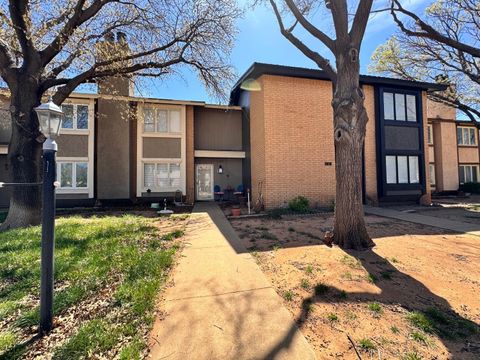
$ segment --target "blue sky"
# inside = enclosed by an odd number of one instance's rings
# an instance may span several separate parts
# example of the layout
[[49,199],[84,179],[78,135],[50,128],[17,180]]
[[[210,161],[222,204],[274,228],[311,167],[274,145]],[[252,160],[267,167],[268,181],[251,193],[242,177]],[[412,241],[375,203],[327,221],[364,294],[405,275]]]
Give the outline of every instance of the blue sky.
[[[264,7],[258,7],[254,10],[247,10],[243,18],[238,21],[239,33],[232,53],[231,60],[238,76],[242,75],[253,62],[261,62],[284,65],[315,68],[315,64],[303,55],[280,34],[275,18],[270,8]],[[197,100],[215,103],[219,101],[209,95],[195,75],[186,69],[181,77],[171,77],[164,80],[156,80],[149,83],[147,88],[142,88],[141,95],[161,98]],[[396,30],[393,20],[388,12],[372,14],[361,50],[361,73],[367,73],[370,58],[377,46],[385,42]],[[426,6],[430,4],[432,0],[405,0],[405,7],[418,13],[422,13]],[[374,0],[375,8],[381,8],[385,0]],[[306,35],[300,31],[299,35],[303,41],[307,39]],[[329,52],[323,51],[319,46],[318,50],[327,57]],[[309,39],[307,43],[314,45],[314,39]]]

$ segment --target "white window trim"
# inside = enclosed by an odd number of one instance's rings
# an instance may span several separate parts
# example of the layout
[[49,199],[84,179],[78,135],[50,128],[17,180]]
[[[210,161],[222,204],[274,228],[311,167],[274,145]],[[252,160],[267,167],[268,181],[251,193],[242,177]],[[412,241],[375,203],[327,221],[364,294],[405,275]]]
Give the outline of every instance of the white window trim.
[[[179,137],[182,133],[182,113],[181,108],[177,107],[167,106],[169,107],[159,106],[153,106],[144,106],[142,110],[142,119],[144,119],[144,112],[146,109],[150,109],[154,111],[154,123],[153,123],[155,130],[151,132],[145,131],[144,127],[144,123],[142,120],[142,124],[141,131],[142,129],[142,134],[147,136],[154,135],[158,137]],[[157,120],[156,111],[159,110],[167,110],[167,128],[168,128],[167,132],[161,132],[157,131]],[[180,111],[180,125],[181,127],[180,132],[174,132],[170,131],[170,113],[173,111]]]
[[[180,164],[180,171],[181,173],[182,164],[180,159],[172,159],[168,160],[161,158],[163,159],[153,160],[147,159],[142,161],[143,165],[142,166],[143,178],[144,176],[144,166],[147,164],[155,165],[156,166],[160,164],[168,164],[166,165],[175,164]],[[174,187],[160,189],[154,186],[148,188],[144,186],[144,178],[143,180],[142,187],[145,189],[149,189],[153,192],[174,192],[178,190],[180,189],[178,187],[172,188]],[[180,186],[182,181],[181,175],[182,176],[180,172]],[[169,167],[169,175],[170,173],[170,165]],[[169,178],[170,180],[170,175]]]
[[88,99],[68,99],[64,104],[69,104],[88,105],[89,112],[88,113],[88,130],[82,129],[78,130],[66,129],[60,129],[60,136],[63,134],[88,135],[88,157],[57,157],[57,161],[69,161],[88,162],[88,174],[87,183],[88,187],[86,189],[82,188],[81,191],[74,190],[67,188],[57,189],[57,193],[62,194],[76,194],[80,193],[84,194],[88,194],[88,198],[94,198],[94,138],[95,134],[94,127],[94,119],[95,99],[92,98]]
[[[459,128],[460,129],[462,130],[461,144],[459,141],[458,145],[463,146],[467,146],[476,147],[478,143],[478,132],[477,134],[476,128],[465,126],[457,126],[457,132]],[[473,129],[474,131],[474,142],[473,144],[469,143],[470,144],[464,144],[463,142],[464,136],[463,138],[463,133],[465,129]],[[457,142],[458,140],[458,135],[457,136]],[[458,132],[456,133],[458,134]],[[470,130],[469,131],[470,133]]]
[[[427,127],[427,143],[428,145],[432,145],[434,144],[433,133],[433,126],[432,124],[428,124]],[[430,129],[430,140],[429,142],[428,136],[428,132]]]
[[[137,197],[142,197],[142,193],[146,193],[148,189],[144,185],[144,163],[180,163],[180,174],[181,172],[180,187],[177,189],[155,191],[155,189],[149,189],[153,192],[173,192],[179,190],[181,190],[183,194],[186,194],[186,106],[155,104],[150,104],[140,103],[137,109],[137,180],[136,193]],[[180,110],[180,119],[181,133],[170,133],[144,132],[144,107],[152,108],[156,108],[168,110]],[[181,138],[181,158],[143,158],[143,139],[148,137],[157,138]]]
[[429,163],[429,172],[430,172],[430,167],[433,167],[433,177],[431,176],[432,174],[430,173],[429,174],[430,186],[432,187],[436,187],[436,168],[434,163]]
[[[460,163],[459,168],[464,167],[472,167],[472,172],[473,174],[473,169],[477,170],[476,171],[477,178],[477,182],[480,182],[480,166],[475,164],[461,164]],[[464,184],[466,182],[461,182],[460,175],[460,171],[459,173],[459,182],[460,184]],[[464,172],[465,174],[465,169]]]
[[[88,194],[92,179],[91,179],[89,166],[88,165],[88,158],[59,158],[57,161],[57,179],[60,184],[61,182],[61,164],[68,163],[73,164],[72,169],[72,187],[58,187],[57,192],[61,194],[67,193],[74,194]],[[77,187],[73,180],[76,180],[76,163],[87,163],[87,187]]]
[[[92,104],[88,102],[65,101],[62,105],[69,105],[73,106],[73,123],[72,128],[65,128],[61,127],[60,134],[83,134],[88,135],[92,127],[94,114],[94,110]],[[77,129],[77,107],[80,106],[88,106],[88,116],[87,129]]]

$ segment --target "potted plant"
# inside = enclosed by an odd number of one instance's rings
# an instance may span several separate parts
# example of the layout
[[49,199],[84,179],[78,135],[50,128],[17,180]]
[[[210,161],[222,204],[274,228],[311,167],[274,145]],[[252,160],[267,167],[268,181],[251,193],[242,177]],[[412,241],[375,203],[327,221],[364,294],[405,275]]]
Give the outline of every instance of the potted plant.
[[231,216],[232,216],[236,217],[241,215],[241,210],[239,206],[233,206],[231,210]]

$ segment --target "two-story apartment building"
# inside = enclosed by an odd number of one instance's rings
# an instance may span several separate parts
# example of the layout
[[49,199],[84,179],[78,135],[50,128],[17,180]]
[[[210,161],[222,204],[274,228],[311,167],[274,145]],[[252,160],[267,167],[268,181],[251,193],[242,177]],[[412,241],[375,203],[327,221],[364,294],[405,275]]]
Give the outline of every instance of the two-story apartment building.
[[458,190],[460,185],[469,182],[480,182],[480,156],[479,133],[479,125],[469,121],[457,121],[455,109],[439,103],[430,102],[428,116],[428,131],[429,163],[430,180],[432,191],[439,192],[454,192]]
[[[335,162],[333,132],[332,84],[322,71],[284,66],[254,63],[232,89],[230,105],[211,105],[204,102],[133,97],[130,79],[107,79],[98,85],[98,94],[74,94],[62,105],[66,116],[62,126],[58,155],[59,205],[76,206],[125,202],[157,201],[181,191],[187,202],[213,200],[215,189],[250,188],[254,202],[261,192],[267,208],[283,206],[296,195],[307,196],[313,205],[330,205],[335,197]],[[465,180],[474,179],[472,166],[479,161],[459,151],[456,163],[443,165],[449,158],[448,150],[432,148],[428,142],[444,132],[438,142],[456,140],[457,122],[437,120],[427,102],[426,92],[445,89],[443,85],[408,81],[372,76],[361,76],[369,119],[364,151],[363,172],[363,190],[365,202],[375,204],[384,201],[430,201],[431,181],[439,191],[450,181],[448,189],[456,190],[461,169]],[[9,138],[8,111],[4,111],[0,127],[0,167],[7,169],[6,154]],[[0,206],[8,206],[8,194],[3,191],[0,195]],[[8,109],[8,94],[4,94],[2,109]],[[451,180],[453,167],[457,170],[456,180]],[[0,181],[4,181],[7,171],[1,171]],[[446,126],[453,124],[453,136]],[[442,174],[448,167],[450,174]]]

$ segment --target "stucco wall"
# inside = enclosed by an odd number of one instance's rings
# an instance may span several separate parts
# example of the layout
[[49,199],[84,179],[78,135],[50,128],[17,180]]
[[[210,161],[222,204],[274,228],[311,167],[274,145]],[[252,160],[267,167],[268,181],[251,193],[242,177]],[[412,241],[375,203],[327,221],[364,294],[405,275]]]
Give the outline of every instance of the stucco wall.
[[369,119],[367,123],[366,132],[364,157],[365,171],[365,183],[366,201],[374,204],[378,203],[377,178],[376,149],[376,129],[375,108],[374,87],[366,84],[363,88],[365,96],[365,106]]
[[195,107],[194,114],[195,119],[194,126],[195,150],[223,150],[242,151],[242,114],[240,110],[230,110],[210,108]]
[[433,123],[433,135],[435,159],[436,191],[457,191],[459,186],[458,167],[456,129],[456,125],[454,121],[441,121]]
[[88,145],[89,135],[77,135],[63,134],[57,138],[56,141],[58,144],[58,152],[57,156],[62,157],[89,157],[88,149]]
[[440,103],[429,100],[428,102],[427,100],[427,117],[431,119],[439,118],[440,119],[456,119],[456,109],[450,106]]
[[458,161],[460,164],[465,163],[479,163],[479,153],[478,146],[467,147],[465,146],[459,146],[458,149]]
[[97,162],[97,195],[99,199],[128,199],[129,197],[129,134],[129,105],[127,101],[98,99],[97,140],[97,146],[96,150]]

